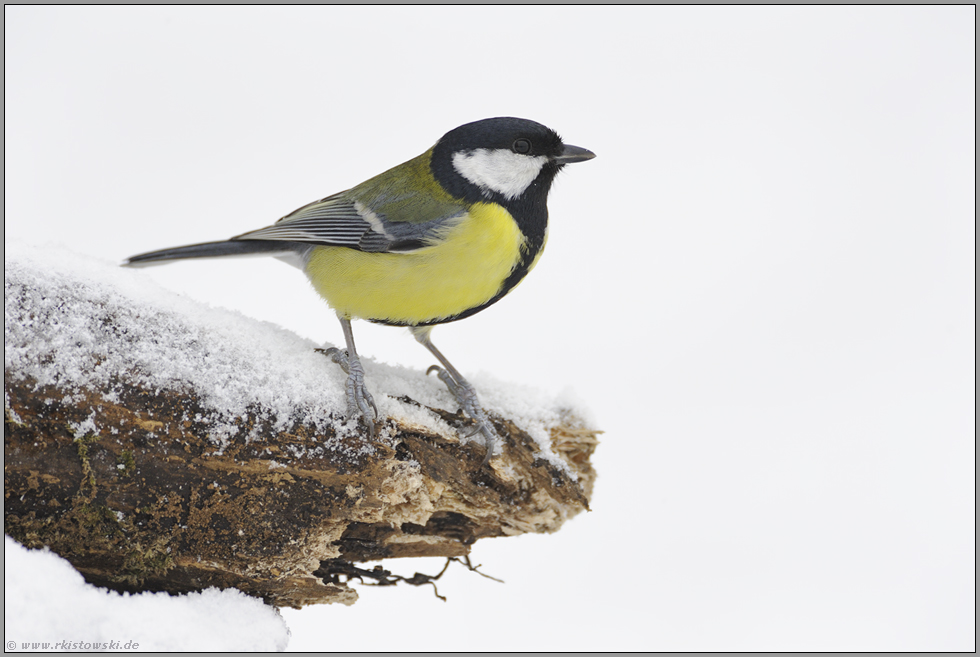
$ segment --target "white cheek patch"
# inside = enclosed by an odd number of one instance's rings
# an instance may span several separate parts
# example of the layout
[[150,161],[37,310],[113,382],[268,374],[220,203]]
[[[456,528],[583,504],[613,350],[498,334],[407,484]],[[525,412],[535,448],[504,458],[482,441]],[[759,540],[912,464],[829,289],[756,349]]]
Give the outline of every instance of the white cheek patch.
[[452,155],[454,169],[467,180],[485,190],[491,190],[501,194],[510,201],[521,195],[535,179],[548,159],[546,156],[529,156],[502,149],[491,150],[487,149],[478,149],[468,152],[457,152]]

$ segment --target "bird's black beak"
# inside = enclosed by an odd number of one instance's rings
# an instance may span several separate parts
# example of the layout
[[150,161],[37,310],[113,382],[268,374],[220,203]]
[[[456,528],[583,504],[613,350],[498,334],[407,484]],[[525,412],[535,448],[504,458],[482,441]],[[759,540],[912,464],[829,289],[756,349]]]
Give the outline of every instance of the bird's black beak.
[[580,162],[595,158],[595,154],[587,149],[571,145],[565,145],[561,154],[552,159],[559,164],[564,164]]

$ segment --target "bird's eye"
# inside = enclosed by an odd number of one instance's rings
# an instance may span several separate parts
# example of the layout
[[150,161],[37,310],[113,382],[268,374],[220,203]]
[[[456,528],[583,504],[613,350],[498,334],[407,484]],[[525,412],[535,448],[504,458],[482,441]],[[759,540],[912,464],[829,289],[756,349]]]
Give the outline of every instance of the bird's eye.
[[519,138],[513,143],[512,148],[513,152],[521,154],[528,154],[531,150],[531,144],[529,140],[523,138]]

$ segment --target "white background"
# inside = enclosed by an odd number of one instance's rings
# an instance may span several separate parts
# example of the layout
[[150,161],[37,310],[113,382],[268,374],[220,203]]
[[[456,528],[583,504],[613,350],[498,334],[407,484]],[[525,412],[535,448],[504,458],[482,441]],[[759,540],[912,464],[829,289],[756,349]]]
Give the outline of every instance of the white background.
[[[455,568],[439,583],[445,604],[424,588],[362,589],[359,603],[284,612],[294,650],[974,650],[975,7],[364,8],[5,7],[5,241],[52,242],[115,262],[140,251],[228,237],[266,225],[299,206],[350,186],[424,151],[449,128],[481,118],[508,114],[538,120],[599,157],[565,169],[552,193],[550,243],[538,267],[514,293],[484,313],[434,332],[435,342],[463,372],[575,395],[605,433],[594,459],[599,475],[592,507],[556,534],[481,541],[472,556],[504,585]],[[318,341],[343,341],[337,320],[296,271],[275,260],[181,263],[146,272],[172,290],[269,320]],[[423,369],[432,359],[405,331],[359,323],[354,326],[362,354]],[[384,562],[402,574],[438,571],[441,560]]]

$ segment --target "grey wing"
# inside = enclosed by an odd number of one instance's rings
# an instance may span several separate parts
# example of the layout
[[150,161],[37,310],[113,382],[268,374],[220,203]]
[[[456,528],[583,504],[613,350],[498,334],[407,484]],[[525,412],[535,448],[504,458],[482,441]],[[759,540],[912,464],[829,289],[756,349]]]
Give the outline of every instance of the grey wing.
[[404,252],[419,249],[433,242],[436,228],[453,217],[444,217],[434,222],[418,223],[396,222],[387,221],[367,207],[348,196],[347,192],[342,192],[304,206],[285,216],[271,226],[234,237],[233,240],[279,240],[304,243],[347,247],[369,252]]

